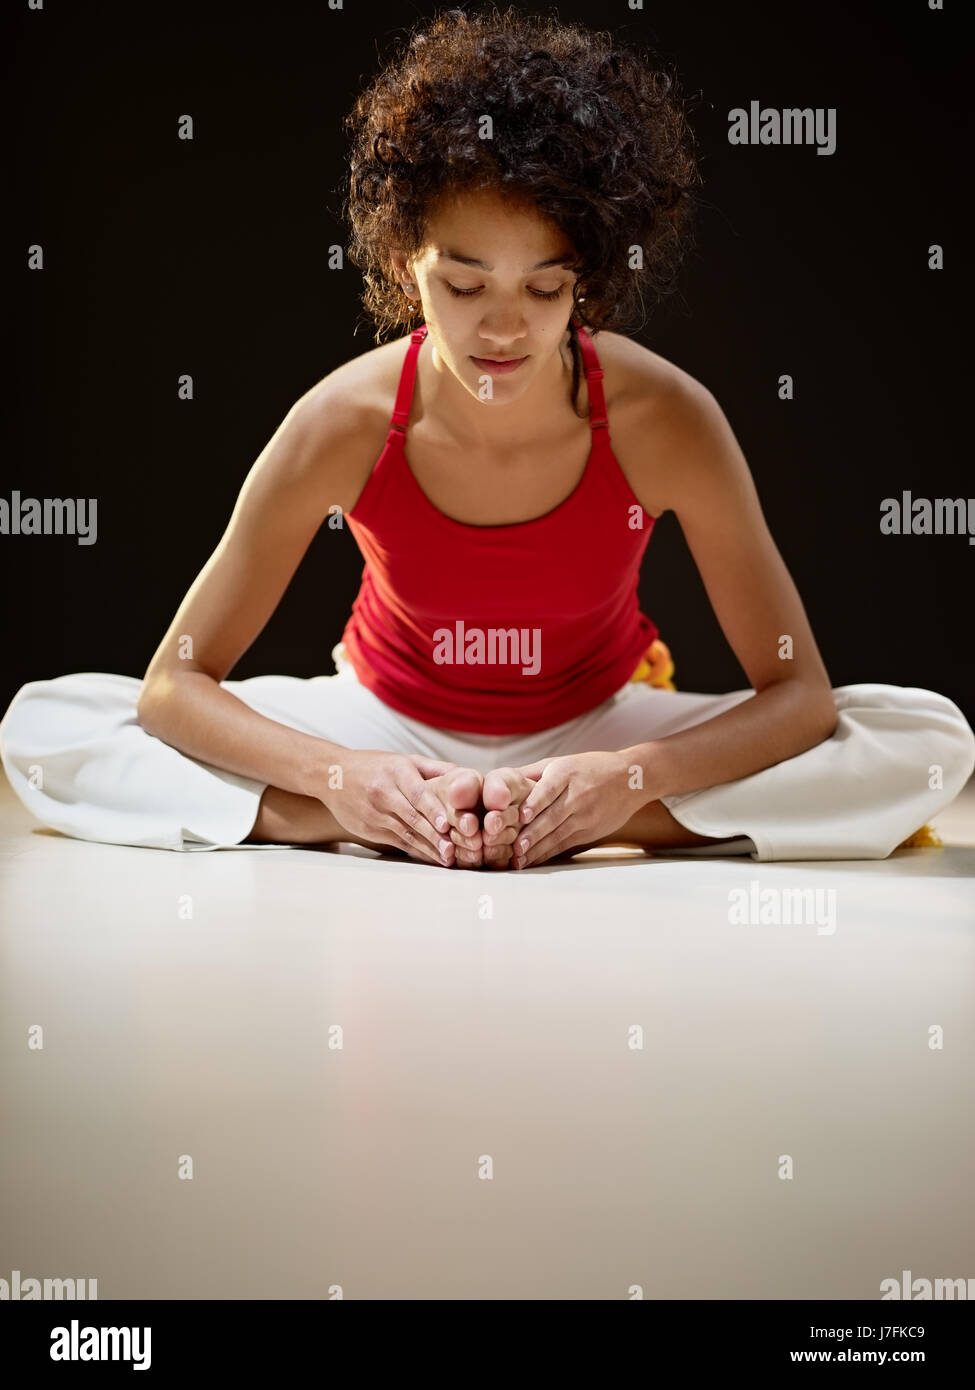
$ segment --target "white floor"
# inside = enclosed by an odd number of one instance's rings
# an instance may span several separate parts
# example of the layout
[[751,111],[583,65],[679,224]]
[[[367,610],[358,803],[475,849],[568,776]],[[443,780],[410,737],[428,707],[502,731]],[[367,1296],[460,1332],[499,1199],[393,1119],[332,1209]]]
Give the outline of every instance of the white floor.
[[[418,1299],[628,1299],[637,1285],[645,1298],[880,1298],[881,1279],[975,1277],[972,1087],[975,1053],[975,785],[935,822],[946,848],[900,851],[886,861],[758,864],[746,857],[701,861],[602,851],[519,875],[449,870],[379,857],[366,850],[256,848],[185,854],[78,842],[37,826],[4,784],[0,804],[0,1106],[0,1278],[98,1278],[98,1298],[297,1298]],[[783,925],[729,922],[729,892],[818,888],[836,916]],[[38,1024],[44,1048],[28,1046]],[[188,1154],[193,1179],[178,1176]]]

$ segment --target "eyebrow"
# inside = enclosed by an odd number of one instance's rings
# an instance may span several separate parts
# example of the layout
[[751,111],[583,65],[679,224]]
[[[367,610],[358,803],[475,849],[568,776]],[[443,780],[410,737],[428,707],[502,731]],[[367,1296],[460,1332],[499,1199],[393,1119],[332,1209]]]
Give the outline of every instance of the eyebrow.
[[[476,267],[490,272],[493,268],[487,263],[477,259],[464,256],[454,250],[442,249],[438,251],[438,258],[454,261],[462,264]],[[527,273],[554,266],[568,267],[572,258],[557,257],[552,259],[540,262],[533,266],[528,268]]]

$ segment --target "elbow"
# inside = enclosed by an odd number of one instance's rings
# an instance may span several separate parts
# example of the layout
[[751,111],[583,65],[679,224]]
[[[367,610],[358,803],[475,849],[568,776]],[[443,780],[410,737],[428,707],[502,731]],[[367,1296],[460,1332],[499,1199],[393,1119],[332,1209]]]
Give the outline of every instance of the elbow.
[[813,686],[796,678],[791,678],[778,684],[783,691],[788,691],[791,698],[787,707],[788,718],[804,744],[804,749],[813,747],[831,737],[838,727],[838,712],[831,687],[825,689],[820,685]]
[[838,725],[838,712],[831,690],[823,697],[818,695],[815,704],[815,715],[811,715],[815,726],[819,731],[820,741],[824,741],[833,735]]
[[835,704],[831,697],[826,703],[818,693],[815,697],[806,698],[792,716],[800,743],[798,748],[798,752],[804,752],[818,746],[832,737],[838,725],[838,716]]
[[163,696],[159,684],[144,681],[137,701],[136,712],[139,724],[149,734],[156,735],[159,727],[158,718]]
[[144,684],[137,701],[136,712],[138,722],[145,731],[151,733],[151,698],[149,692]]

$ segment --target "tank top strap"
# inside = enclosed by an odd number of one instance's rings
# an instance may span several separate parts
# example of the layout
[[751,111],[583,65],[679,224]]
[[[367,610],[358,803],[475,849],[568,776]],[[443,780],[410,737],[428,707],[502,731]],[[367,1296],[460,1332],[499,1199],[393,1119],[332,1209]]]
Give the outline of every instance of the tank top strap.
[[390,425],[390,433],[395,432],[405,436],[415,383],[418,352],[427,334],[427,325],[423,325],[411,334],[411,342],[404,361],[399,383]]
[[583,327],[579,326],[576,331],[578,341],[583,355],[584,367],[589,393],[589,413],[591,429],[608,428],[603,382],[604,373],[600,367],[595,347],[589,334]]
[[[411,334],[411,342],[404,361],[390,424],[390,432],[395,431],[402,435],[406,433],[415,383],[418,353],[427,335],[427,325],[423,325]],[[580,326],[577,330],[577,336],[582,353],[589,394],[589,416],[591,429],[608,428],[603,381],[604,374],[600,366],[595,347],[587,331]]]

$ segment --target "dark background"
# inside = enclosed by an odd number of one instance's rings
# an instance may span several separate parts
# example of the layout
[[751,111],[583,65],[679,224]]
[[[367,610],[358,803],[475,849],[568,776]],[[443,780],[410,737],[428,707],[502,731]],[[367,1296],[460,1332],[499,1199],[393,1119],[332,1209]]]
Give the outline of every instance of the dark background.
[[[81,547],[74,536],[0,536],[5,601],[0,711],[23,682],[86,669],[141,676],[183,596],[221,536],[246,473],[293,402],[329,370],[374,346],[355,267],[328,269],[328,247],[347,244],[341,211],[345,112],[394,39],[436,6],[308,2],[155,4],[59,2],[32,13],[24,2],[5,8],[8,207],[3,231],[11,350],[0,495],[98,498],[98,543]],[[705,204],[679,290],[636,337],[704,382],[722,404],[750,463],[772,532],[801,593],[834,686],[865,681],[924,686],[949,695],[975,723],[975,675],[968,614],[975,551],[964,536],[882,536],[879,503],[905,489],[930,498],[966,496],[971,489],[969,334],[959,270],[969,251],[970,68],[959,31],[964,6],[933,13],[924,1],[648,0],[646,12],[582,0],[556,12],[649,47],[678,70],[700,144]],[[327,674],[363,568],[351,534],[321,529],[270,624],[230,674]],[[640,601],[674,654],[678,689],[718,692],[748,684],[715,619],[674,515],[665,513],[646,552]],[[754,99],[766,107],[837,107],[837,151],[827,158],[810,146],[729,146],[727,112]],[[44,245],[44,272],[26,270],[27,246]],[[796,400],[777,400],[779,374],[795,376]],[[927,247],[944,245],[946,269],[927,270]],[[193,374],[195,400],[176,399],[179,374]],[[177,118],[194,116],[194,140],[176,139]]]

